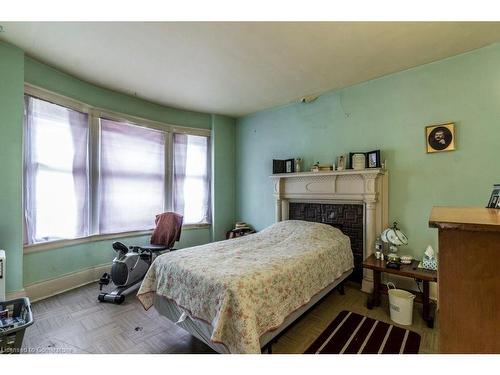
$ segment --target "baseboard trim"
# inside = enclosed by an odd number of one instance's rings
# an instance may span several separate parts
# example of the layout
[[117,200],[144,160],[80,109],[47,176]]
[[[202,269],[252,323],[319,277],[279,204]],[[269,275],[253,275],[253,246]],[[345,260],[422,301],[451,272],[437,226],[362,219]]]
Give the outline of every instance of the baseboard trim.
[[[31,284],[24,286],[25,294],[29,297],[31,302],[39,301],[58,294],[98,281],[104,272],[109,272],[111,265],[111,263],[104,264],[88,268],[75,272],[71,273],[55,278]],[[97,295],[97,289],[96,291],[96,297]]]
[[25,289],[22,289],[22,290],[11,292],[6,293],[6,300],[11,300],[25,297],[26,296],[26,292]]

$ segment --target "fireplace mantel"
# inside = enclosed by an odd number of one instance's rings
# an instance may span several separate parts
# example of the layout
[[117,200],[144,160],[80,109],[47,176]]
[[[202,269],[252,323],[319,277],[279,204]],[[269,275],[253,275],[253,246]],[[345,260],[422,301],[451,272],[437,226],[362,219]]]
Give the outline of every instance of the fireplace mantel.
[[[276,199],[276,208],[275,215],[276,221],[288,220],[289,202],[321,202],[333,204],[338,203],[355,203],[364,205],[364,227],[365,233],[364,256],[368,256],[373,252],[376,235],[388,226],[388,171],[381,168],[370,169],[320,172],[309,172],[274,174],[270,176],[274,185],[274,195]],[[362,290],[370,292],[372,288],[372,272],[365,272],[363,279]]]

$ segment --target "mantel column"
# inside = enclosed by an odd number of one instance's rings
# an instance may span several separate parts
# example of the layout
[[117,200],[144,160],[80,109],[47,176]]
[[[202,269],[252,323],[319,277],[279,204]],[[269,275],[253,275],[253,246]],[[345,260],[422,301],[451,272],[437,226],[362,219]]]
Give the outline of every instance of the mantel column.
[[376,201],[365,201],[366,213],[366,242],[365,257],[370,256],[373,252],[376,236]]
[[275,214],[275,221],[278,222],[282,221],[282,201],[279,197],[276,199]]
[[[376,235],[376,201],[373,199],[365,199],[366,217],[366,236],[364,256],[366,258],[372,254],[375,245]],[[373,288],[373,275],[372,271],[365,269],[362,284],[362,291],[366,292],[371,293]]]
[[274,195],[276,199],[275,206],[275,221],[278,222],[282,221],[282,205],[283,201],[282,196],[282,186],[283,186],[281,178],[276,178],[274,181]]
[[[366,237],[365,242],[364,257],[365,259],[373,253],[376,237],[377,220],[376,216],[377,208],[376,179],[376,175],[369,174],[363,176],[364,180],[364,194],[365,212],[366,216],[365,221],[365,229]],[[373,272],[369,270],[364,270],[363,272],[362,291],[371,293],[373,289]]]
[[282,221],[287,220],[289,220],[289,200],[287,199],[282,199],[281,202],[282,214],[281,219]]

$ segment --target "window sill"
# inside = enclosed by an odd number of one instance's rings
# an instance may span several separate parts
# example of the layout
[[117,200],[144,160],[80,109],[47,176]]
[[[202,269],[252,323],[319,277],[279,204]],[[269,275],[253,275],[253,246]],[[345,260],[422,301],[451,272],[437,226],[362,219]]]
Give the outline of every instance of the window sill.
[[[28,254],[61,248],[69,246],[74,246],[80,244],[95,242],[113,239],[144,236],[150,236],[154,230],[150,230],[132,231],[128,232],[105,234],[91,235],[86,237],[71,239],[58,240],[28,245],[24,245],[23,250],[23,254]],[[182,226],[182,231],[189,230],[210,228],[212,224],[206,223],[202,224],[186,224]]]
[[196,224],[185,224],[182,226],[182,230],[200,229],[206,228],[210,228],[212,224],[208,223],[198,223]]

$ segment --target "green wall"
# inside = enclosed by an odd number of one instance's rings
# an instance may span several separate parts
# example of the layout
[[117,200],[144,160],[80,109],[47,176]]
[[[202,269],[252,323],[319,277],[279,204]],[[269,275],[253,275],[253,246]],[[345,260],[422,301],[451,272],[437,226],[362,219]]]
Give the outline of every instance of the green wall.
[[[8,254],[8,268],[7,291],[11,292],[20,290],[27,285],[107,263],[111,261],[114,255],[111,246],[112,241],[120,240],[130,244],[146,244],[149,240],[148,236],[131,237],[120,239],[97,241],[23,255],[22,241],[22,130],[24,81],[97,107],[170,124],[209,129],[213,127],[212,142],[217,145],[213,155],[213,171],[226,170],[227,178],[224,184],[217,184],[213,192],[214,202],[220,202],[226,197],[234,195],[234,171],[229,167],[225,155],[234,155],[234,119],[223,116],[171,108],[152,103],[130,96],[99,87],[66,74],[24,55],[23,51],[0,41],[0,153],[1,159],[0,174],[0,248],[6,249]],[[234,207],[227,209],[214,209],[212,228],[184,229],[178,247],[188,247],[210,242],[214,237],[221,238],[211,229],[216,227],[219,234],[230,228],[233,221]]]
[[[389,219],[398,221],[409,238],[409,244],[402,252],[421,256],[426,244],[437,245],[437,231],[428,228],[428,220],[431,207],[437,205],[486,206],[493,183],[500,183],[500,44],[496,44],[478,50],[380,78],[341,90],[327,93],[310,104],[296,103],[252,114],[238,120],[236,130],[236,218],[246,221],[261,229],[274,222],[273,188],[269,176],[272,171],[272,158],[303,157],[306,169],[316,161],[331,164],[336,156],[351,151],[370,151],[380,148],[389,168]],[[426,154],[424,130],[426,125],[448,122],[456,122],[457,151],[431,154]]]
[[211,114],[181,110],[163,106],[142,100],[138,98],[96,86],[61,72],[51,67],[26,56],[25,61],[25,80],[26,82],[86,103],[93,106],[140,117],[156,121],[185,126],[201,128],[211,128]]
[[212,143],[212,159],[214,164],[212,174],[212,191],[224,191],[224,194],[216,194],[212,203],[213,211],[217,213],[222,218],[212,226],[213,232],[213,239],[217,241],[225,239],[226,231],[232,228],[234,224],[235,200],[235,191],[234,187],[235,175],[235,152],[234,148],[235,126],[235,120],[224,116],[214,115],[212,118],[212,132],[213,136]]
[[6,250],[8,276],[6,282],[7,291],[23,289],[22,263],[23,259],[22,248],[22,201],[21,197],[22,175],[22,137],[23,103],[24,59],[23,51],[14,47],[0,42],[0,185],[0,249]]
[[[28,285],[41,281],[58,277],[84,269],[110,263],[116,254],[112,249],[111,245],[115,241],[122,241],[126,244],[149,244],[149,236],[137,236],[139,237],[118,238],[110,240],[95,241],[93,242],[33,253],[24,255],[24,285]],[[181,241],[176,244],[176,248],[181,248],[203,244],[211,241],[210,229],[184,229],[181,236]]]

